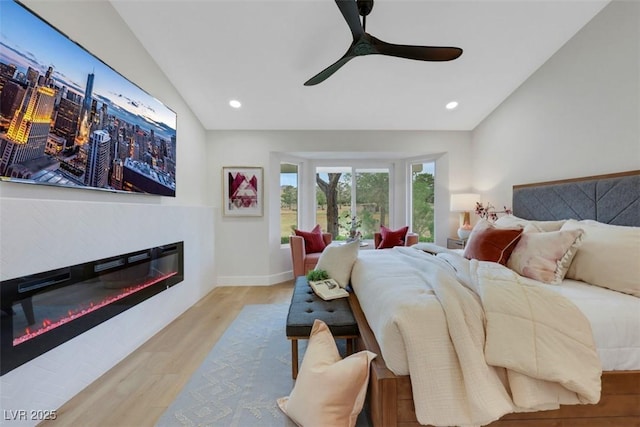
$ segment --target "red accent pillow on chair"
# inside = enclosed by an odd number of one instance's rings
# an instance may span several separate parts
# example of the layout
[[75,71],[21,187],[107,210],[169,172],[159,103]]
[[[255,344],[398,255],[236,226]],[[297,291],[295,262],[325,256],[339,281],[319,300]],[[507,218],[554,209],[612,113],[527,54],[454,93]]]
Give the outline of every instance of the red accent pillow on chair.
[[308,254],[321,252],[325,249],[326,245],[324,241],[321,228],[318,223],[310,232],[298,230],[294,230],[295,235],[299,236],[303,238],[305,243],[305,252]]
[[392,230],[388,228],[383,225],[381,225],[380,229],[382,240],[376,249],[392,248],[396,246],[404,246],[406,235],[408,231],[408,226],[403,227],[397,230]]

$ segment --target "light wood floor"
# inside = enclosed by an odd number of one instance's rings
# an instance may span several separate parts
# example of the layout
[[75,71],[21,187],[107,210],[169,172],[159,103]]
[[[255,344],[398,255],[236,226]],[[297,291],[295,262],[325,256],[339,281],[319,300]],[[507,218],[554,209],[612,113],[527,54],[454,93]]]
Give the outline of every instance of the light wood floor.
[[293,285],[293,281],[271,286],[221,287],[216,288],[121,362],[77,395],[58,410],[56,420],[41,422],[39,426],[56,427],[66,426],[129,427],[153,426],[171,403],[245,304],[285,303],[290,301]]

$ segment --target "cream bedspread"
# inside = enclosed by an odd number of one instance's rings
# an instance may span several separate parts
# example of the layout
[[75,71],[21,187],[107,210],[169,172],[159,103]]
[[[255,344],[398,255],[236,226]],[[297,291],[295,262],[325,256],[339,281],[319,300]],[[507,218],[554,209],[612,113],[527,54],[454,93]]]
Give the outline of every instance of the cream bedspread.
[[389,368],[398,375],[410,374],[417,418],[420,423],[441,426],[462,426],[485,425],[510,412],[558,408],[558,404],[597,403],[600,397],[601,366],[594,344],[589,323],[579,310],[564,297],[521,277],[499,264],[469,260],[451,254],[429,255],[415,249],[398,247],[392,250],[380,251],[362,251],[352,273],[352,284],[371,327],[381,346],[382,354]]

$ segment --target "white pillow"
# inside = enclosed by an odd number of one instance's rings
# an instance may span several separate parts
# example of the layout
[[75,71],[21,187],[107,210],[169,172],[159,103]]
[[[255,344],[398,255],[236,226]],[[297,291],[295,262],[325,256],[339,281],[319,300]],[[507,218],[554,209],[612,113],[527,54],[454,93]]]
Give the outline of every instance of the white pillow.
[[569,220],[563,225],[562,230],[574,230],[579,228],[584,230],[583,242],[578,249],[566,275],[567,278],[583,281],[595,285],[640,297],[640,227],[631,227],[611,225],[589,220]]
[[370,364],[377,354],[365,350],[341,359],[333,337],[327,325],[317,318],[313,325],[308,344],[294,387],[290,395],[277,400],[278,405],[282,411],[300,426],[309,427],[342,426],[354,427],[356,423],[358,415],[362,410],[366,395],[369,380]]
[[327,246],[321,254],[315,268],[317,270],[324,270],[328,273],[329,277],[335,280],[342,288],[346,288],[350,282],[352,268],[357,258],[359,249],[359,241],[342,244],[334,244]]
[[495,225],[502,227],[512,227],[519,226],[524,228],[528,225],[532,225],[536,227],[539,231],[556,231],[560,230],[562,226],[567,220],[545,221],[540,221],[528,220],[512,215],[506,215],[500,217],[495,221]]
[[560,284],[566,273],[580,245],[583,232],[581,229],[545,232],[538,232],[537,228],[530,223],[525,229],[507,262],[508,267],[523,276],[549,284]]

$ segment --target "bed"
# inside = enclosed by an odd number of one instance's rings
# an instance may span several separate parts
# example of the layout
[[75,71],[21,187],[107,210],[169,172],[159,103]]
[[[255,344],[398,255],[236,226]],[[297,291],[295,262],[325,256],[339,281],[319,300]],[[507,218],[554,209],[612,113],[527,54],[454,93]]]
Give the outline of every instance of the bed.
[[[559,286],[543,286],[544,291],[562,295],[572,301],[591,324],[599,371],[592,371],[594,361],[577,361],[585,371],[585,377],[597,377],[598,384],[586,384],[586,388],[597,388],[596,395],[577,393],[579,401],[560,405],[558,409],[532,410],[527,411],[500,409],[505,414],[495,418],[473,418],[457,424],[464,425],[584,426],[640,426],[640,354],[638,318],[633,316],[640,308],[640,298],[573,279],[563,279]],[[425,272],[410,272],[401,264],[410,256],[438,258],[410,248],[399,248],[394,255],[380,251],[363,251],[356,262],[352,276],[353,293],[349,298],[361,332],[357,349],[366,349],[378,354],[371,367],[367,408],[374,426],[454,425],[445,423],[446,417],[436,422],[418,422],[425,419],[425,402],[420,403],[418,414],[414,403],[415,385],[431,381],[430,387],[448,389],[447,379],[436,368],[428,374],[408,375],[409,366],[421,366],[421,361],[394,351],[403,346],[421,348],[402,334],[383,334],[382,329],[409,328],[373,319],[369,322],[365,313],[376,312],[380,304],[364,291],[371,282],[380,282],[380,287],[372,294],[388,292],[383,295],[384,304],[392,306],[395,298],[394,285],[403,284],[415,295],[415,299],[434,297],[431,290],[426,291],[412,282],[414,276]],[[640,227],[640,171],[628,172],[552,182],[513,186],[513,213],[516,218],[547,223],[572,218],[578,221],[592,220],[607,224]],[[430,345],[442,352],[451,340],[440,324],[425,318],[418,322],[429,335]],[[627,349],[607,349],[607,328],[629,331]],[[599,299],[613,296],[617,307],[613,314],[622,317],[608,324]],[[437,402],[439,395],[432,392],[426,409],[451,402]],[[489,263],[471,263],[476,270],[493,271]],[[420,259],[421,270],[429,270],[435,261]],[[386,263],[401,265],[396,271],[377,267]],[[501,274],[508,274],[509,268],[499,266],[494,270]],[[445,259],[454,255],[445,253],[438,256]],[[503,369],[498,369],[497,379],[505,382],[500,376]],[[460,409],[464,410],[468,403],[464,401]],[[571,371],[572,365],[561,367]],[[424,399],[425,394],[418,390],[418,394]],[[378,336],[386,350],[381,348]],[[405,309],[411,315],[411,307]]]

